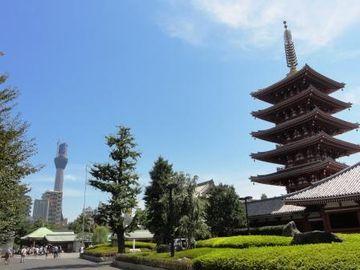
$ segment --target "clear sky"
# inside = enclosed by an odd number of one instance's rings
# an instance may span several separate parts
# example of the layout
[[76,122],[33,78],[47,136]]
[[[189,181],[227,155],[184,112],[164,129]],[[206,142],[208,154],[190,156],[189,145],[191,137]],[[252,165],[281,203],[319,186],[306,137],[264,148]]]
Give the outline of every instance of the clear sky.
[[[221,182],[234,185],[240,195],[251,195],[257,198],[263,193],[272,196],[284,193],[284,189],[263,185],[251,185],[249,175],[269,173],[275,170],[276,165],[251,160],[248,154],[273,148],[272,144],[251,139],[249,132],[272,126],[264,121],[252,118],[249,112],[268,106],[263,102],[253,100],[248,93],[267,86],[283,78],[287,72],[283,50],[283,30],[282,21],[286,19],[294,37],[300,67],[306,63],[321,73],[346,84],[345,90],[334,95],[340,98],[354,103],[352,109],[337,115],[347,120],[357,122],[360,117],[360,5],[358,1],[290,1],[180,0],[120,0],[107,1],[79,0],[50,1],[46,0],[2,0],[1,5],[1,17],[0,50],[7,54],[0,59],[0,71],[10,73],[9,84],[22,91],[16,108],[31,125],[29,135],[36,138],[38,153],[33,159],[33,163],[46,165],[40,172],[23,180],[31,186],[31,196],[38,199],[45,190],[53,188],[55,169],[53,161],[58,139],[68,143],[69,160],[64,185],[64,216],[73,219],[82,211],[85,164],[107,161],[109,157],[103,136],[116,131],[116,125],[122,124],[132,128],[142,155],[138,165],[141,185],[146,186],[149,180],[148,173],[155,159],[161,155],[173,163],[175,169],[199,176],[201,180],[214,179],[217,183]],[[88,187],[86,203],[94,208],[100,200],[106,200],[106,196]],[[360,144],[359,132],[353,131],[340,137]],[[341,159],[351,164],[359,161],[360,154]]]

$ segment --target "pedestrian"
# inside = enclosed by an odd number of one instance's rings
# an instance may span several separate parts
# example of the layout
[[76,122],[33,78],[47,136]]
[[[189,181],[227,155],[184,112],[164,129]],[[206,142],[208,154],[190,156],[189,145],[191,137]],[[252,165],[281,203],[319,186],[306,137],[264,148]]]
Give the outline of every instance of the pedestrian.
[[58,258],[58,250],[59,252],[58,246],[54,246],[53,254],[54,256],[54,260],[57,256]]
[[48,256],[49,250],[48,251],[49,247],[47,246],[44,247],[45,258],[49,257]]
[[10,248],[7,248],[5,254],[4,259],[5,257],[5,265],[8,265],[9,263],[10,258],[11,254]]
[[20,263],[24,263],[24,260],[27,253],[27,249],[24,247],[23,247],[20,252],[20,257],[21,255],[20,259]]

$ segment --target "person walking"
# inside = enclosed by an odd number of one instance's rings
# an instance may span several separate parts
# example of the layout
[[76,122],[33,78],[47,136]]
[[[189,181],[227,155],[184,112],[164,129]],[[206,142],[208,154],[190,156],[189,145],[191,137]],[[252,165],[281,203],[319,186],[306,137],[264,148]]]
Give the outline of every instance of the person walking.
[[20,257],[21,255],[20,259],[20,263],[24,263],[25,258],[27,251],[28,250],[24,247],[23,247],[20,252]]
[[10,248],[7,248],[5,254],[4,259],[5,257],[5,265],[8,265],[10,260],[11,253]]
[[58,246],[54,246],[54,252],[53,250],[54,255],[53,253],[54,257],[54,260],[57,256],[58,258],[58,253],[59,251]]

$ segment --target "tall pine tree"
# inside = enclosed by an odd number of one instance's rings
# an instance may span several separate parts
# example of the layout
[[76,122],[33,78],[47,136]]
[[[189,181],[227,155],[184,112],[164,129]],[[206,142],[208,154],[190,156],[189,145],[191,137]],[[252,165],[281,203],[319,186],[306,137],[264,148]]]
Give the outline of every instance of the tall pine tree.
[[93,177],[90,181],[90,185],[104,192],[110,193],[109,203],[104,208],[103,213],[107,215],[108,222],[113,232],[117,235],[118,249],[118,253],[125,253],[125,232],[129,232],[134,229],[134,224],[125,224],[125,214],[137,206],[137,196],[140,192],[138,180],[138,176],[135,170],[137,161],[141,154],[135,150],[136,144],[134,138],[131,133],[129,128],[120,126],[116,136],[106,136],[106,142],[110,150],[109,158],[114,162],[101,164],[94,164],[90,172]]
[[[30,158],[36,153],[34,141],[26,138],[26,134],[28,129],[28,124],[20,119],[19,115],[14,114],[14,103],[18,95],[17,91],[11,88],[6,88],[0,91],[0,199],[0,243],[6,242],[13,237],[18,228],[25,219],[29,208],[29,199],[26,195],[29,189],[26,185],[21,182],[23,178],[39,170],[30,163]],[[0,84],[4,83],[7,77],[0,74]]]
[[168,202],[167,198],[168,194],[168,190],[167,186],[171,183],[174,173],[171,165],[168,161],[161,157],[159,157],[155,162],[150,174],[151,181],[149,186],[146,187],[145,194],[144,198],[147,216],[147,228],[154,234],[154,238],[158,246],[162,244],[169,244],[168,223],[168,219],[167,215],[168,207]]

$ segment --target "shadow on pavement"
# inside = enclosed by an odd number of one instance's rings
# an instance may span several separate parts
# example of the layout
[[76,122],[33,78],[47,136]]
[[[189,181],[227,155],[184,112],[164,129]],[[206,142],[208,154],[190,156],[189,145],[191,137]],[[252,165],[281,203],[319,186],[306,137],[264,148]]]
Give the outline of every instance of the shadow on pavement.
[[103,267],[107,267],[111,264],[107,263],[91,264],[82,263],[80,264],[67,264],[62,266],[60,265],[49,266],[45,266],[26,268],[28,270],[43,270],[60,269],[77,269],[92,268],[97,269]]

